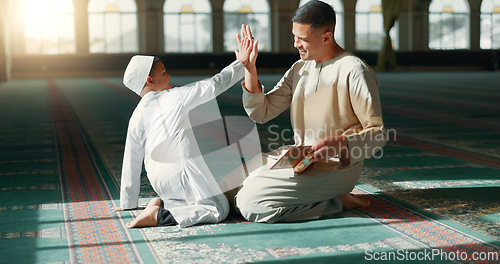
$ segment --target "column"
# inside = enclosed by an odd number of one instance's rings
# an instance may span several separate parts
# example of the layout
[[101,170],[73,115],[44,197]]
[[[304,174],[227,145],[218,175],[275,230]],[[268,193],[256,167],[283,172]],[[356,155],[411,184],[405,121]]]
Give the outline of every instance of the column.
[[399,20],[399,51],[410,51],[411,43],[410,44],[411,38],[411,28],[412,24],[410,18],[411,9],[412,5],[410,0],[403,0],[401,4],[401,11],[399,15],[398,22]]
[[344,48],[347,50],[355,50],[356,48],[355,40],[356,30],[356,21],[355,17],[356,11],[356,1],[343,0],[344,6]]
[[211,0],[212,10],[212,37],[213,53],[224,53],[224,15],[223,8],[224,0]]
[[7,62],[6,31],[6,17],[8,5],[8,1],[0,1],[0,83],[8,80],[8,75]]
[[163,8],[164,0],[144,0],[142,1],[137,1],[137,12],[139,36],[139,52],[147,54],[159,54],[163,53],[164,49],[164,45],[163,18]]
[[295,48],[293,47],[293,43],[292,24],[291,20],[295,11],[299,6],[299,0],[269,0],[270,7],[271,23],[271,37],[272,47],[271,51],[275,53],[282,53],[295,52]]
[[481,4],[481,0],[469,0],[470,6],[470,24],[469,28],[470,42],[470,49],[473,50],[480,50],[480,45],[481,23],[480,12]]
[[402,4],[402,13],[400,17],[400,51],[423,51],[428,50],[429,32],[429,10],[430,0],[404,0]]
[[76,54],[89,54],[89,33],[88,6],[89,0],[73,0],[74,6],[75,33],[76,50]]

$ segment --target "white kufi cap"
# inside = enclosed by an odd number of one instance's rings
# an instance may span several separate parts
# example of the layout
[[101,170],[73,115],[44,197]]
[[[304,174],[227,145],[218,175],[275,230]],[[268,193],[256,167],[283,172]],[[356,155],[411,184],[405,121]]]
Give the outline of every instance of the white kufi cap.
[[153,64],[154,58],[153,56],[135,55],[131,59],[125,71],[123,78],[123,82],[125,86],[134,92],[139,95],[144,87],[145,84],[150,71]]

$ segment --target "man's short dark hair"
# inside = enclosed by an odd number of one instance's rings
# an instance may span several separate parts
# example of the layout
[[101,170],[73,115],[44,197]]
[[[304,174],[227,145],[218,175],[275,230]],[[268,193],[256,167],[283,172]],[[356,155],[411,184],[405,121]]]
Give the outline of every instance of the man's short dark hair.
[[335,27],[336,21],[336,17],[335,12],[332,6],[322,1],[315,0],[311,0],[298,8],[295,13],[291,21],[302,24],[309,24],[312,29],[324,26],[331,26]]

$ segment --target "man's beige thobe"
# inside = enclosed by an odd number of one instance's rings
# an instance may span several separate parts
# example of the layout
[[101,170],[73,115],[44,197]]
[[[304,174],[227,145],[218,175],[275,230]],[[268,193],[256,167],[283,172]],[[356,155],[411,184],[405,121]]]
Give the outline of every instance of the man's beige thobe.
[[290,107],[291,122],[294,133],[295,145],[310,145],[324,137],[339,135],[345,135],[348,140],[350,163],[343,167],[337,162],[316,162],[303,173],[295,175],[292,168],[270,170],[269,168],[289,146],[264,155],[264,166],[251,172],[236,196],[236,206],[247,220],[259,222],[275,222],[316,219],[323,215],[337,213],[343,209],[337,197],[352,191],[361,173],[364,159],[372,157],[385,145],[386,139],[378,90],[378,80],[373,70],[367,64],[351,53],[345,52],[328,61],[320,63],[313,61],[297,61],[269,93],[252,94],[243,89],[243,104],[248,115],[257,123],[264,123],[274,118]]

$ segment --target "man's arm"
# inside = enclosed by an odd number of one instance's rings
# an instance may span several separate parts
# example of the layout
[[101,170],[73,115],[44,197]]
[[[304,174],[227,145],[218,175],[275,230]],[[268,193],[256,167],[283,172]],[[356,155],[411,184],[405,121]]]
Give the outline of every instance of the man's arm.
[[375,74],[371,68],[369,68],[351,75],[349,92],[352,108],[363,128],[362,130],[351,135],[346,135],[349,151],[350,161],[349,166],[366,159],[370,158],[379,151],[380,151],[387,141],[387,136],[383,122],[381,105],[378,88],[378,81]]
[[[242,25],[241,32],[241,40],[239,35],[236,36],[238,49],[235,53],[236,59],[242,63],[245,69],[245,77],[247,74],[247,72],[251,71],[255,82],[258,83],[257,77],[256,62],[258,51],[257,49],[258,41],[254,41],[252,36],[250,30],[249,26]],[[216,96],[228,89],[218,89],[225,86],[223,85],[215,85],[215,92]],[[214,77],[215,83],[220,83]],[[231,86],[235,84],[232,82]],[[223,80],[226,78],[222,78]]]
[[242,42],[249,41],[253,44],[251,52],[249,54],[247,61],[242,61],[245,67],[245,80],[243,83],[243,87],[250,93],[255,94],[262,93],[262,87],[259,82],[257,73],[256,62],[258,55],[258,41],[253,41],[253,37],[249,26],[245,25],[242,25],[240,33],[241,33],[241,40],[239,35],[237,35],[237,42],[239,47],[242,46]]
[[[245,79],[242,83],[243,91],[243,104],[246,112],[251,119],[258,123],[265,123],[274,118],[284,111],[289,108],[292,96],[292,88],[291,76],[293,72],[292,70],[288,70],[272,91],[264,95],[264,88],[258,79],[256,64],[258,54],[257,41],[252,44],[253,46],[252,53],[250,54],[249,63],[245,67]],[[241,32],[242,39],[253,39],[253,37],[249,27],[245,25],[242,25]],[[239,42],[239,35],[237,39]]]

